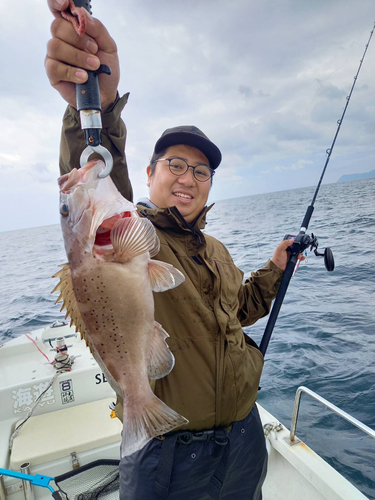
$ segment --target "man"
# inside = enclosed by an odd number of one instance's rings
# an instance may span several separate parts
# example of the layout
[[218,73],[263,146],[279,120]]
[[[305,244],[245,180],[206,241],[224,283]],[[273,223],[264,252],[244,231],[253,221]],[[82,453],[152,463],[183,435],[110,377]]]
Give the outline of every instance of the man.
[[[206,500],[210,498],[259,500],[266,471],[267,459],[263,431],[255,403],[263,362],[263,358],[255,343],[243,333],[241,326],[250,325],[268,313],[288,259],[287,248],[292,241],[284,241],[277,247],[271,260],[242,284],[243,274],[234,264],[226,248],[214,238],[202,233],[208,209],[206,205],[213,176],[221,161],[221,153],[202,131],[192,125],[167,129],[157,141],[150,164],[147,168],[149,198],[138,204],[139,213],[154,224],[161,243],[160,250],[155,258],[172,264],[185,275],[185,282],[177,288],[155,295],[155,318],[170,335],[168,342],[176,360],[175,367],[168,376],[156,381],[153,387],[154,393],[169,406],[188,419],[189,423],[177,432],[151,441],[141,450],[121,460],[121,500],[134,499]],[[124,153],[126,130],[120,116],[127,100],[127,94],[120,99],[117,93],[119,66],[116,46],[103,25],[87,15],[86,34],[78,38],[71,24],[60,17],[60,10],[68,7],[68,0],[49,0],[49,6],[56,18],[51,27],[52,38],[48,44],[45,66],[50,82],[70,105],[65,113],[61,143],[60,172],[65,173],[79,165],[79,157],[85,146],[75,105],[74,83],[82,83],[88,76],[76,68],[97,69],[100,64],[108,64],[113,74],[101,80],[103,144],[114,156],[113,180],[124,196],[132,201],[132,192]],[[116,407],[116,415],[122,415],[120,399]]]

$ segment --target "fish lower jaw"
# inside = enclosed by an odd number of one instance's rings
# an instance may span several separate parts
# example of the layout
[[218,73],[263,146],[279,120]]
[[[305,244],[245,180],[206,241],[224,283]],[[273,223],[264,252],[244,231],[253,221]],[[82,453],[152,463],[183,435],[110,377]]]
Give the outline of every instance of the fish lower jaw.
[[92,254],[96,259],[101,260],[112,260],[114,256],[114,250],[112,244],[109,244],[105,245],[94,245],[92,250]]
[[126,218],[130,218],[133,214],[129,211],[122,211],[107,218],[103,220],[99,226],[96,230],[95,236],[94,243],[95,248],[102,248],[107,251],[112,246],[111,237],[111,232],[116,223],[121,220]]
[[98,251],[99,250],[106,250],[104,251],[112,250],[113,252],[113,247],[111,243],[110,244],[102,245],[98,245],[94,244],[93,249]]

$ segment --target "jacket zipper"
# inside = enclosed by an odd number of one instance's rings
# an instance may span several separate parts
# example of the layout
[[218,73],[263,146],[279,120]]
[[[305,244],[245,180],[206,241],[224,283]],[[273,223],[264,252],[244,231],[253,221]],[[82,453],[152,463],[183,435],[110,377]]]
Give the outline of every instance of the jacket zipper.
[[[218,335],[217,342],[215,350],[216,360],[216,371],[215,375],[216,379],[215,402],[215,425],[218,426],[221,420],[221,389],[223,380],[224,354],[224,342],[225,336],[222,332],[220,323],[216,313],[216,305],[214,300],[213,310],[218,328]],[[215,271],[211,267],[206,261],[207,266],[214,275],[216,275]],[[213,289],[213,293],[216,294],[217,290]],[[215,286],[219,288],[217,282]],[[216,300],[219,300],[218,296]]]
[[[219,328],[218,343],[216,350],[216,370],[215,413],[215,419],[216,425],[220,425],[219,424],[221,417],[221,391],[223,371],[224,343],[224,337],[221,333],[220,328],[220,324],[216,315],[215,306],[213,311]],[[201,245],[203,244],[200,234],[195,231],[193,227],[188,223],[176,207],[171,207],[171,209],[187,229],[189,229],[193,235],[197,237]],[[206,206],[198,216],[195,220],[197,220],[206,208]]]
[[[216,425],[218,426],[221,419],[221,393],[222,381],[221,379],[223,375],[223,341],[224,337],[219,330],[218,341],[218,345],[216,351],[217,351],[216,372],[216,399],[215,410],[216,416],[215,421],[216,419]],[[216,313],[215,316],[216,318]],[[220,330],[220,325],[219,328]]]
[[[190,230],[192,234],[198,238],[200,245],[204,244],[203,243],[202,239],[200,234],[196,232],[193,226],[188,223],[179,211],[177,207],[171,207],[171,211],[172,209],[175,214],[188,230]],[[202,213],[206,208],[205,206],[204,209],[201,211],[196,220],[197,220]]]

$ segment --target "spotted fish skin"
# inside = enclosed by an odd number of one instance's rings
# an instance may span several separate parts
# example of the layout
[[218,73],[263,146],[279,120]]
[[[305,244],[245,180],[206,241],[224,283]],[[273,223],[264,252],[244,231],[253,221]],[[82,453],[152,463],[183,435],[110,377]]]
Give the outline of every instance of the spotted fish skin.
[[63,302],[62,309],[67,309],[67,315],[85,340],[112,387],[124,400],[122,456],[128,455],[140,449],[152,438],[187,423],[186,419],[167,406],[153,394],[148,379],[165,377],[174,367],[174,358],[165,341],[168,335],[154,319],[153,291],[163,291],[179,285],[185,280],[183,274],[168,264],[149,259],[159,251],[159,242],[154,228],[149,220],[138,216],[135,206],[123,198],[109,177],[100,180],[98,175],[104,167],[103,162],[95,161],[87,164],[79,170],[74,170],[59,179],[61,224],[68,261],[56,275],[60,280],[54,291],[61,292],[58,300]]

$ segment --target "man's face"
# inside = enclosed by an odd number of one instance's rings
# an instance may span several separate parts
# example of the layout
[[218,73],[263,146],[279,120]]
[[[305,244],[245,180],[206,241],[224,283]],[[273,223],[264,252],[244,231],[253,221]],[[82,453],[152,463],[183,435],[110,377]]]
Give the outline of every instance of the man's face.
[[[206,205],[212,181],[200,182],[195,179],[191,167],[183,176],[176,176],[169,171],[168,161],[159,161],[156,165],[154,174],[151,177],[151,167],[147,166],[148,183],[151,201],[160,208],[164,208],[176,206],[187,222],[192,223]],[[206,156],[199,150],[193,147],[185,145],[175,145],[168,148],[163,158],[179,157],[185,159],[189,165],[195,166],[199,164],[203,164],[209,166],[209,162]]]

